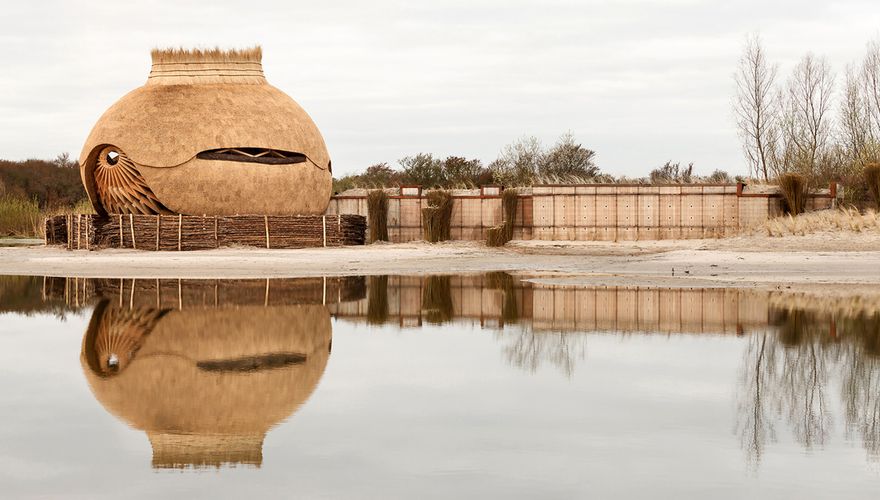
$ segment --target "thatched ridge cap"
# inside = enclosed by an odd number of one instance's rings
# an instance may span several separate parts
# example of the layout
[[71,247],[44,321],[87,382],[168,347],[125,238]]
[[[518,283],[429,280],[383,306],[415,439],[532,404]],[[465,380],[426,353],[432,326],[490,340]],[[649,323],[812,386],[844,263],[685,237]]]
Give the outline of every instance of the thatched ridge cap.
[[151,56],[153,64],[173,63],[236,62],[246,62],[261,63],[262,55],[262,49],[258,44],[253,47],[241,49],[222,49],[218,47],[207,49],[176,47],[178,48],[155,48],[151,50]]

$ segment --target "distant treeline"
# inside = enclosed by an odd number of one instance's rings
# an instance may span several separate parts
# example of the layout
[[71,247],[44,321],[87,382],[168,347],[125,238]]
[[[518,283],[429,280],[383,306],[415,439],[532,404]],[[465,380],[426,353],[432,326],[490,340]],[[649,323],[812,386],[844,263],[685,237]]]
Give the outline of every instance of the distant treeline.
[[41,208],[75,205],[87,197],[81,181],[77,162],[71,160],[67,154],[62,154],[50,161],[34,159],[20,161],[0,160],[0,197],[17,198],[36,201]]
[[493,184],[509,186],[528,186],[544,183],[613,183],[622,182],[645,183],[693,183],[702,182],[721,183],[734,182],[734,178],[724,171],[718,170],[707,176],[699,176],[694,173],[692,163],[686,166],[670,161],[650,172],[648,176],[639,178],[615,177],[601,172],[595,161],[596,153],[577,142],[571,133],[565,133],[549,148],[545,148],[536,137],[525,136],[503,147],[497,159],[485,166],[479,159],[468,159],[460,156],[436,157],[430,153],[421,153],[400,159],[396,168],[385,162],[367,167],[363,172],[334,179],[333,190],[338,193],[353,188],[369,188],[390,187],[410,184],[433,188],[470,188]]

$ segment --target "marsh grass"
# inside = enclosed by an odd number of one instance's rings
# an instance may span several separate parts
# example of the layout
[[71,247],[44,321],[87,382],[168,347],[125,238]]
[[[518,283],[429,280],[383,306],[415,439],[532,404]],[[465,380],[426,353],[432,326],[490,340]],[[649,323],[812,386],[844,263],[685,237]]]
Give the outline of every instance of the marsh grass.
[[787,173],[778,177],[777,181],[785,203],[785,209],[786,213],[796,216],[805,213],[807,197],[807,186],[804,177],[798,174],[792,173]]
[[34,237],[42,235],[42,223],[43,217],[38,202],[34,199],[28,199],[6,195],[0,198],[0,236],[25,237]]
[[43,238],[45,234],[45,218],[62,213],[84,214],[95,213],[88,200],[82,200],[72,207],[57,207],[46,209],[41,209],[36,199],[28,199],[17,196],[4,195],[0,197],[0,237],[20,237]]
[[771,219],[751,232],[754,234],[764,234],[771,237],[798,236],[817,233],[834,232],[880,233],[880,217],[876,211],[870,210],[862,213],[852,207],[844,209],[834,209],[810,212],[796,216],[788,215]]
[[388,241],[387,217],[388,213],[388,195],[384,190],[379,189],[369,191],[367,196],[368,214],[369,236],[368,243],[373,243],[377,241]]

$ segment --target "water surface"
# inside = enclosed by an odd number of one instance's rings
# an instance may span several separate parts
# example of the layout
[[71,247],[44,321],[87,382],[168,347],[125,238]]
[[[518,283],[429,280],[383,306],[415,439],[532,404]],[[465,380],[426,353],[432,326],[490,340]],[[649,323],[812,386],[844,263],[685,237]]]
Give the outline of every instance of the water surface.
[[0,277],[0,483],[9,498],[50,497],[117,498],[184,494],[201,497],[279,496],[349,498],[433,498],[502,496],[515,498],[650,497],[706,498],[873,497],[880,484],[880,317],[868,303],[737,289],[668,289],[558,286],[528,283],[499,272],[482,276],[370,277],[246,280],[157,280]]

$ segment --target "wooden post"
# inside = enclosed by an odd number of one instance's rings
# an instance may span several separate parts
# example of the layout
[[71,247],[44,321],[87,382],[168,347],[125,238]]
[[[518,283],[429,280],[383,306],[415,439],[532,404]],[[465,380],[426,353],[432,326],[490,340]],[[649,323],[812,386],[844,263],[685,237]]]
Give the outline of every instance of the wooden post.
[[218,229],[218,220],[217,216],[214,216],[214,230],[215,248],[219,248]]
[[322,218],[323,239],[323,246],[326,247],[327,245],[327,232],[326,223],[326,215],[323,215]]
[[156,251],[159,251],[160,247],[160,243],[161,223],[161,215],[157,215],[156,218],[157,223],[156,224]]
[[124,237],[123,228],[123,218],[121,214],[120,214],[118,219],[119,225],[120,246],[120,248],[123,248]]
[[81,242],[81,225],[82,227],[81,218],[81,214],[77,214],[77,226],[76,230],[77,234],[76,233],[77,245],[77,250],[81,249],[80,248]]
[[136,249],[136,242],[134,226],[133,221],[133,214],[129,214],[130,227],[131,231],[132,241],[132,245],[133,249]]
[[266,248],[269,249],[270,247],[269,233],[268,220],[268,216],[264,216],[265,230]]
[[179,214],[178,229],[178,251],[182,251],[182,214]]

